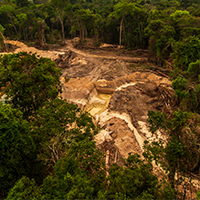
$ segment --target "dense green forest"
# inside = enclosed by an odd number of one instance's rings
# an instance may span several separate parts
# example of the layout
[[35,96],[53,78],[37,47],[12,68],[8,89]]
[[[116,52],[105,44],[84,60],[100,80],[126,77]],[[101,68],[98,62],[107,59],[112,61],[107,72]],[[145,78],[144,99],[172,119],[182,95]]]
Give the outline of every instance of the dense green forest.
[[[152,134],[159,129],[163,129],[170,135],[166,145],[158,141],[150,143],[145,142],[143,160],[137,155],[131,155],[125,161],[125,167],[115,164],[109,168],[109,176],[107,176],[104,160],[104,156],[96,147],[92,137],[99,132],[99,128],[94,125],[89,114],[81,111],[76,105],[70,104],[59,97],[62,87],[59,79],[61,72],[51,60],[46,58],[38,58],[35,54],[31,55],[26,53],[8,54],[0,57],[0,87],[4,89],[6,96],[5,102],[0,104],[0,199],[184,199],[184,194],[176,189],[184,180],[180,177],[192,174],[198,177],[200,172],[200,77],[200,7],[199,0],[180,0],[174,1],[164,0],[28,0],[2,0],[0,4],[0,45],[1,51],[7,51],[10,47],[3,42],[5,38],[24,41],[45,49],[50,44],[59,43],[61,46],[66,38],[80,37],[80,45],[84,44],[85,38],[93,38],[94,43],[97,47],[103,42],[120,45],[128,49],[149,49],[149,60],[164,70],[170,62],[170,76],[175,94],[175,107],[173,113],[149,112],[149,121]],[[166,170],[167,179],[159,180],[152,171],[152,160]],[[174,178],[178,174],[179,179]]]

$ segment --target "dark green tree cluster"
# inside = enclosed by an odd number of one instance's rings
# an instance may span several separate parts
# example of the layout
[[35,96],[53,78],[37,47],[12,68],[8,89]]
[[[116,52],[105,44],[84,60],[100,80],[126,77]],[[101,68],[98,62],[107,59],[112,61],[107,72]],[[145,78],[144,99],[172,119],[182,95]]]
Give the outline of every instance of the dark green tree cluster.
[[144,0],[140,1],[134,0],[106,0],[108,1],[98,0],[73,1],[67,0],[36,0],[32,1],[24,0],[5,0],[0,3],[0,23],[5,30],[5,36],[11,38],[35,42],[40,46],[44,47],[45,43],[56,43],[59,41],[64,41],[66,37],[72,37],[79,36],[82,43],[86,37],[92,37],[97,45],[103,42],[118,44],[123,45],[129,48],[149,48],[154,56],[158,59],[158,63],[162,63],[160,60],[170,53],[172,46],[175,42],[180,41],[192,35],[200,35],[199,18],[200,8],[198,2],[189,0],[185,1],[180,0],[176,1],[161,0],[157,1],[152,1]]
[[[82,113],[80,109],[74,104],[70,104],[58,97],[61,90],[61,84],[59,80],[60,75],[60,71],[50,59],[44,58],[37,58],[35,54],[20,53],[16,54],[8,54],[0,57],[0,63],[1,67],[0,74],[0,85],[5,87],[4,96],[0,105],[0,118],[1,122],[0,126],[1,166],[0,170],[1,174],[0,196],[5,198],[9,190],[13,187],[16,182],[24,176],[31,179],[35,179],[31,184],[35,181],[37,184],[41,184],[48,174],[52,173],[52,177],[57,171],[52,167],[62,158],[71,156],[70,160],[76,160],[77,168],[88,173],[88,177],[94,178],[95,176],[104,176],[101,172],[103,168],[99,166],[103,160],[101,155],[96,149],[92,141],[93,135],[97,133],[97,128],[93,123],[91,117],[86,113]],[[77,179],[75,176],[71,179]]]
[[[175,7],[171,6],[166,6],[163,12],[158,6],[158,10],[152,10],[149,16],[148,20],[151,19],[151,23],[145,28],[146,34],[150,35],[149,48],[151,54],[156,55],[157,63],[161,65],[168,59],[173,60],[171,72],[172,86],[175,92],[174,103],[175,107],[172,113],[149,112],[150,131],[154,134],[157,130],[164,131],[167,136],[167,140],[165,141],[160,140],[151,142],[152,143],[146,142],[144,156],[151,161],[154,161],[162,167],[164,171],[168,174],[168,178],[172,187],[176,192],[177,197],[186,198],[184,193],[179,194],[178,186],[184,182],[184,177],[195,177],[199,172],[200,163],[199,154],[199,146],[200,142],[199,138],[200,110],[199,104],[200,100],[199,67],[200,45],[199,18],[195,13],[196,9],[192,10],[192,7],[182,10],[178,9],[178,4],[174,4]],[[165,7],[162,4],[162,9]]]
[[199,127],[199,116],[193,113],[184,111],[179,109],[180,110],[174,111],[173,115],[169,118],[165,113],[150,111],[149,116],[150,129],[153,134],[158,130],[165,130],[168,135],[168,139],[166,144],[162,141],[155,141],[150,143],[146,140],[145,147],[145,151],[144,156],[148,158],[150,161],[155,160],[156,164],[160,164],[167,173],[172,187],[177,189],[179,184],[182,183],[183,180],[181,176],[188,174],[190,172],[194,173],[199,170],[200,159],[199,152],[200,135],[197,127]]

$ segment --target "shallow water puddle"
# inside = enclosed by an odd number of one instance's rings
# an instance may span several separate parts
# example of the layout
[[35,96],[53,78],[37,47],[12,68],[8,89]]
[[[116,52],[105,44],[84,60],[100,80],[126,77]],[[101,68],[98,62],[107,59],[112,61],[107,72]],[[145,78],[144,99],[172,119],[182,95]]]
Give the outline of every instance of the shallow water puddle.
[[89,112],[92,116],[94,116],[98,114],[98,115],[105,111],[108,106],[112,95],[108,94],[97,94],[96,96],[92,97],[92,99],[88,102],[90,103],[86,106],[85,110]]

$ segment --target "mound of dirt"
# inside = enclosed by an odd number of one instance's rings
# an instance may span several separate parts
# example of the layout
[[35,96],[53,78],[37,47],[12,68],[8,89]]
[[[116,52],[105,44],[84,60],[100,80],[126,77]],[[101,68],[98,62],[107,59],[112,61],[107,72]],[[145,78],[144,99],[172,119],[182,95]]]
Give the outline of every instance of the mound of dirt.
[[170,112],[170,111],[166,106],[166,105],[170,105],[170,101],[172,98],[174,94],[173,95],[173,90],[171,90],[171,88],[164,87],[168,92],[166,96],[164,96],[163,91],[163,86],[161,85],[157,86],[155,82],[149,82],[143,82],[142,83],[138,82],[134,85],[131,85],[127,87],[125,87],[120,90],[115,91],[110,101],[108,108],[111,111],[116,111],[120,113],[126,113],[130,115],[132,122],[132,123],[135,127],[139,128],[139,126],[138,122],[141,121],[147,122],[146,120],[148,112],[149,111],[151,110],[156,111],[165,111],[163,110]]

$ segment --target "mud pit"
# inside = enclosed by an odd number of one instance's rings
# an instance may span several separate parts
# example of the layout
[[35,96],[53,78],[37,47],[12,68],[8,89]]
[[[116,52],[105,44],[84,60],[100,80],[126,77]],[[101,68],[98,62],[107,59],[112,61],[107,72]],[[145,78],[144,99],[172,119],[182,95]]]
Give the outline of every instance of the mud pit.
[[[135,153],[142,154],[142,148],[144,140],[151,137],[151,133],[148,131],[147,116],[149,110],[164,110],[170,113],[170,101],[173,96],[173,91],[171,87],[171,83],[167,78],[161,77],[151,73],[143,72],[136,72],[117,77],[114,79],[108,80],[102,79],[101,74],[96,74],[101,77],[95,81],[95,78],[90,76],[75,78],[71,78],[68,83],[63,82],[63,98],[67,99],[68,101],[76,103],[82,108],[87,111],[93,116],[95,123],[97,123],[103,128],[95,138],[98,147],[106,152],[108,149],[112,152],[114,148],[117,153],[117,160],[113,152],[110,156],[110,162],[115,160],[119,163],[123,162],[120,158],[127,158],[129,153]],[[166,139],[160,132],[159,137],[163,139]],[[68,77],[65,68],[64,76]]]

